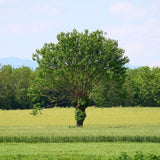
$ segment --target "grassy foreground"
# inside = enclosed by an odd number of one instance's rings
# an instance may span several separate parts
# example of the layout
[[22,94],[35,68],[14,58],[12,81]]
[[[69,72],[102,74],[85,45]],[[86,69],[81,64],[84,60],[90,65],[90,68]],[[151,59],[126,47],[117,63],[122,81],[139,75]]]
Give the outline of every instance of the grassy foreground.
[[[107,159],[145,159],[160,159],[160,117],[160,108],[95,108],[91,107],[87,109],[87,116],[83,128],[75,128],[74,112],[74,108],[56,108],[43,110],[41,115],[35,117],[30,114],[32,110],[22,110],[4,111],[0,110],[0,159],[3,160],[36,160],[71,159],[83,159],[87,160],[94,159],[100,160]],[[138,142],[146,142],[144,143],[136,143]],[[65,143],[67,142],[73,142],[71,143]]]
[[55,142],[114,142],[118,141],[137,142],[160,142],[160,108],[102,108],[87,108],[87,117],[84,124],[84,128],[75,128],[74,112],[74,108],[54,108],[52,109],[46,109],[42,111],[42,115],[34,116],[30,115],[31,110],[0,111],[0,142],[28,142],[32,143],[39,142],[48,142],[46,143]]
[[0,142],[27,142],[31,143],[40,142],[48,142],[46,143],[55,142],[113,142],[117,141],[140,142],[160,142],[160,108],[95,108],[91,107],[87,109],[87,117],[84,124],[84,128],[75,128],[74,112],[74,108],[59,108],[47,109],[43,110],[41,115],[35,116],[30,115],[31,110],[20,110],[0,111]]
[[[16,159],[29,160],[41,159],[45,160],[64,159],[68,160],[69,159],[83,160],[84,159],[88,160],[92,159],[103,160],[109,159],[123,158],[127,155],[131,157],[129,159],[133,158],[134,159],[135,155],[142,158],[142,156],[145,160],[147,156],[152,157],[155,155],[160,155],[160,144],[152,143],[74,143],[76,144],[70,143],[49,143],[44,145],[43,143],[35,143],[31,144],[19,143],[15,143],[9,144],[11,143],[3,144],[4,143],[0,144],[0,158],[1,160],[5,159],[10,160]],[[157,160],[160,156],[156,156]],[[136,155],[137,150],[138,154]]]

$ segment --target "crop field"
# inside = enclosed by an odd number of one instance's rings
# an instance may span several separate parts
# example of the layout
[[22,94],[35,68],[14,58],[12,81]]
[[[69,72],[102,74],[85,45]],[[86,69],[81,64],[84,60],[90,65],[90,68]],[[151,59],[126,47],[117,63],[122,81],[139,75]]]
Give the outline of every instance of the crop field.
[[125,157],[129,159],[136,159],[136,157],[142,157],[140,159],[160,159],[160,108],[143,108],[137,107],[133,108],[129,107],[125,108],[101,108],[89,107],[86,112],[88,117],[85,120],[83,128],[75,128],[74,112],[74,108],[55,108],[42,110],[42,114],[35,116],[30,115],[31,110],[7,110],[9,111],[0,110],[0,159],[5,159],[9,160],[18,159],[26,160],[35,159],[44,159],[48,160],[57,159],[124,159]]

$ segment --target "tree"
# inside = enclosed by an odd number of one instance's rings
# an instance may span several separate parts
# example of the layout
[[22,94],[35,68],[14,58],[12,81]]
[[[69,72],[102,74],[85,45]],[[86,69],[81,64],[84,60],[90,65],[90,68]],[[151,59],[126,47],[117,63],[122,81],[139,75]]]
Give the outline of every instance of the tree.
[[13,85],[12,82],[12,76],[13,70],[12,66],[8,65],[6,65],[0,68],[0,108],[3,109],[11,109],[15,107],[16,105],[16,103],[14,91],[12,85]]
[[126,91],[124,87],[123,86],[125,82],[126,74],[125,72],[124,74],[118,75],[119,76],[111,74],[107,79],[105,78],[93,89],[90,95],[90,96],[93,100],[95,105],[97,106],[104,107],[120,106],[124,106],[124,100],[126,96]]
[[37,70],[33,73],[35,74],[35,78],[32,81],[29,88],[28,89],[28,95],[31,99],[32,100],[32,104],[36,110],[32,113],[37,114],[35,113],[40,110],[37,110],[37,107],[40,108],[48,108],[56,106],[64,107],[66,106],[70,106],[71,104],[68,99],[67,99],[63,96],[64,94],[64,90],[57,90],[56,87],[55,88],[52,80],[53,78],[54,77],[45,75],[45,73],[41,74],[41,71]]
[[141,104],[140,96],[139,95],[140,91],[140,87],[142,83],[142,81],[141,77],[139,73],[139,68],[135,69],[129,69],[127,72],[127,74],[124,85],[125,90],[127,93],[127,95],[125,101],[125,106],[136,106]]
[[33,106],[31,106],[31,101],[28,95],[27,96],[28,92],[28,89],[30,85],[30,81],[34,79],[34,75],[32,70],[29,67],[23,66],[18,68],[13,69],[12,78],[12,85],[14,92],[15,98],[17,102],[16,108],[15,109],[19,108],[20,109],[29,109]]
[[160,80],[160,69],[158,68],[149,68],[148,66],[144,66],[136,69],[132,69],[128,70],[126,80],[124,86],[127,93],[125,104],[127,106],[160,106]]
[[152,87],[151,95],[152,94],[153,95],[153,99],[154,103],[153,102],[152,106],[160,106],[160,68],[156,67],[152,68],[152,79],[150,80],[150,84]]
[[83,126],[83,122],[86,116],[85,110],[89,104],[89,96],[94,87],[105,77],[106,79],[111,74],[121,75],[126,71],[125,64],[129,61],[127,57],[124,56],[124,50],[118,47],[118,41],[113,40],[105,37],[105,33],[103,31],[99,30],[89,33],[88,29],[81,33],[74,29],[72,32],[62,33],[58,34],[57,37],[58,43],[56,44],[52,43],[44,44],[43,48],[35,50],[37,51],[33,55],[33,60],[37,61],[39,65],[39,68],[44,76],[51,77],[52,83],[57,90],[65,90],[65,95],[71,100],[74,105],[76,109],[75,114],[75,118],[77,122],[77,126]]
[[28,67],[13,68],[12,66],[8,65],[4,65],[4,66],[0,68],[0,108],[3,109],[28,109],[32,107],[31,105],[31,101],[27,95],[30,82],[31,78],[32,80],[34,79],[33,75],[33,71]]

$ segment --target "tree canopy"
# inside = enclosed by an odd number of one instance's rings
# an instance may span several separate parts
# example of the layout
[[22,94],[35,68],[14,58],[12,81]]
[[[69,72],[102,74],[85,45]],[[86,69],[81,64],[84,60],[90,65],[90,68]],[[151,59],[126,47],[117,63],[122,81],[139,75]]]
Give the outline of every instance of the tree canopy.
[[57,34],[58,44],[50,43],[46,43],[41,49],[37,49],[32,58],[37,61],[39,65],[39,69],[42,77],[47,77],[53,86],[57,90],[65,90],[65,94],[72,102],[76,108],[76,115],[77,125],[82,125],[85,117],[85,110],[88,105],[89,101],[89,97],[91,92],[99,83],[103,79],[109,79],[112,75],[115,79],[119,76],[125,73],[126,69],[125,64],[129,61],[128,57],[124,56],[124,50],[118,47],[118,41],[113,40],[105,37],[106,34],[103,31],[99,30],[90,33],[86,30],[80,33],[75,29],[71,32]]

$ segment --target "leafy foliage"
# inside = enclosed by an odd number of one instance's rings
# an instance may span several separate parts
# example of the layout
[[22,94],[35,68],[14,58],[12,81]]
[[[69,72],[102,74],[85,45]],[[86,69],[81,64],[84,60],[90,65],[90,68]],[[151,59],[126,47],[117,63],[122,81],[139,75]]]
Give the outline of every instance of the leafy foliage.
[[118,48],[118,42],[110,39],[106,39],[103,32],[98,30],[91,33],[86,29],[84,33],[80,33],[73,29],[73,32],[61,33],[57,35],[58,43],[56,44],[51,43],[49,44],[45,44],[43,48],[39,50],[37,50],[33,57],[39,64],[39,68],[41,69],[42,73],[48,73],[47,76],[53,76],[52,82],[56,88],[60,88],[62,85],[67,91],[67,95],[76,106],[79,98],[87,100],[92,89],[100,82],[103,77],[108,77],[111,73],[115,73],[119,75],[125,72],[125,68],[123,65],[128,62],[128,58],[123,56],[124,50]]
[[20,68],[13,68],[9,65],[5,65],[0,68],[0,108],[3,109],[22,109],[31,108],[31,101],[29,97],[27,96],[29,85],[30,87],[30,80],[33,79],[34,75],[32,70],[28,67],[24,67],[24,66]]
[[[125,64],[129,61],[127,57],[124,56],[124,50],[118,47],[118,42],[114,40],[106,38],[104,32],[99,30],[89,33],[89,31],[85,29],[84,33],[80,33],[75,29],[71,32],[57,34],[57,38],[58,42],[57,44],[52,43],[48,44],[46,43],[41,49],[37,49],[35,54],[33,55],[33,59],[37,61],[39,65],[39,69],[44,77],[45,74],[50,79],[52,84],[56,90],[60,91],[61,90],[64,95],[68,97],[73,104],[83,112],[85,112],[85,108],[87,107],[87,103],[89,99],[90,94],[94,87],[98,85],[101,80],[105,78],[107,79],[111,74],[114,76],[118,76],[125,73],[126,69]],[[83,114],[77,114],[77,116]]]
[[[63,107],[72,106],[73,104],[70,98],[64,95],[68,95],[68,91],[61,84],[57,90],[52,81],[54,78],[50,75],[51,76],[43,75],[41,78],[41,73],[38,69],[34,71],[27,67],[14,68],[10,66],[2,66],[0,69],[0,109],[24,109],[33,108],[38,106],[40,108],[38,109],[57,106]],[[116,80],[111,74],[108,78],[103,78],[93,89],[89,95],[88,101],[80,98],[79,98],[76,105],[86,105],[84,106],[94,105],[103,107],[118,106],[160,106],[160,68],[141,67],[136,69],[128,69],[126,73],[119,76],[118,75]]]
[[125,88],[127,94],[125,99],[124,100],[125,106],[129,105],[132,106],[138,106],[136,105],[143,106],[160,106],[160,68],[152,68],[152,69],[146,66],[147,67],[141,67],[136,69],[130,70],[128,70],[127,75],[128,75],[125,82],[124,86],[124,90]]

